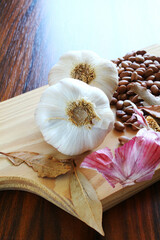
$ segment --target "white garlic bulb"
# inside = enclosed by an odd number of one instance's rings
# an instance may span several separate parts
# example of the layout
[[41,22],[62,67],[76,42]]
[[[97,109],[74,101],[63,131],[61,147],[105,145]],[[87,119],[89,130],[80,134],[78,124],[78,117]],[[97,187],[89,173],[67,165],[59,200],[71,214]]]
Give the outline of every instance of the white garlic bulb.
[[99,88],[105,92],[110,101],[115,90],[116,90],[118,82],[118,73],[116,67],[111,61],[101,58],[95,53],[91,51],[84,50],[82,51],[71,51],[67,53],[62,56],[61,57],[58,63],[54,65],[52,69],[50,70],[48,78],[49,85],[52,85],[56,83],[60,80],[64,78],[71,78],[78,79],[92,86],[98,87]]
[[111,129],[113,125],[114,117],[112,110],[110,108],[109,101],[107,97],[102,90],[95,87],[92,87],[81,81],[70,78],[66,78],[61,80],[56,84],[46,89],[42,95],[39,103],[36,110],[35,115],[36,122],[39,127],[46,142],[47,142],[56,148],[60,152],[67,155],[77,155],[94,148],[101,144],[104,139],[106,135]]

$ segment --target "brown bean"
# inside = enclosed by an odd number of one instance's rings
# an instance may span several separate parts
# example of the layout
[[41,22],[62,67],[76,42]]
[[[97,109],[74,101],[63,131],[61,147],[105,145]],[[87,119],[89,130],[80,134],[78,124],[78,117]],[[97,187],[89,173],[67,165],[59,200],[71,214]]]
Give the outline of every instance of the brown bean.
[[141,87],[142,86],[146,88],[147,86],[147,85],[146,81],[142,81],[141,83]]
[[156,56],[152,55],[150,55],[149,58],[149,60],[153,60],[152,61],[156,60]]
[[148,59],[144,61],[144,63],[146,66],[150,66],[148,65],[153,63],[153,61],[152,60],[148,60]]
[[135,60],[135,56],[131,56],[127,59],[130,60],[132,62],[136,61]]
[[128,52],[124,57],[125,60],[130,59],[128,58],[132,56],[136,53],[132,52]]
[[123,102],[124,101],[121,100],[117,101],[116,106],[116,107],[118,110],[122,110],[123,108]]
[[141,85],[141,80],[137,80],[136,85],[140,85],[139,86]]
[[152,69],[154,73],[157,73],[159,71],[158,66],[157,68],[155,64],[150,64],[149,67],[150,68]]
[[121,67],[121,68],[118,69],[118,74],[120,75],[125,69]]
[[127,85],[128,83],[128,81],[126,80],[120,80],[118,84],[119,86],[122,85]]
[[129,91],[133,85],[133,83],[129,83],[127,86],[127,90]]
[[146,67],[143,66],[139,66],[141,67],[137,69],[138,71],[138,69],[144,71],[146,71]]
[[135,54],[142,55],[143,55],[147,52],[144,50],[139,50],[135,52],[137,53]]
[[142,81],[138,79],[137,82],[137,83],[141,85]]
[[138,97],[140,96],[136,95],[135,95],[132,100],[133,103],[137,103],[137,102],[141,101]]
[[127,121],[126,123],[135,123],[133,122],[137,121],[137,117],[134,115],[132,115]]
[[146,66],[143,62],[142,64],[141,62],[140,67],[145,69],[146,67]]
[[145,73],[144,76],[145,77],[147,77],[153,74],[154,73],[153,70],[154,69],[148,68]]
[[159,72],[155,74],[155,80],[160,81],[160,72]]
[[129,66],[129,63],[125,61],[124,60],[121,64],[123,68],[125,68]]
[[131,116],[132,115],[128,115],[126,114],[122,116],[121,120],[124,122],[126,122]]
[[129,65],[129,67],[131,63],[132,65],[132,62],[128,60],[126,61]]
[[113,105],[115,105],[117,103],[117,99],[114,97],[112,97],[110,104]]
[[150,56],[148,53],[146,53],[142,56],[146,59],[144,60],[148,60]]
[[150,89],[152,93],[153,94],[157,96],[159,93],[159,89],[157,85],[152,85]]
[[116,90],[113,95],[113,97],[117,98],[118,96],[118,94]]
[[123,103],[124,106],[126,107],[131,105],[130,101],[129,100],[125,100]]
[[145,79],[147,80],[145,81],[152,80],[152,82],[155,78],[155,75],[151,75]]
[[122,80],[126,80],[130,82],[131,81],[131,77],[130,76],[129,76],[122,77]]
[[126,71],[130,71],[133,72],[135,70],[132,68],[128,67],[127,66]]
[[143,63],[145,59],[143,59],[145,58],[140,55],[137,55],[136,58],[136,62],[141,63]]
[[110,60],[116,65],[120,64],[119,63],[119,60],[117,59],[115,60]]
[[127,87],[124,85],[120,85],[117,89],[118,94],[122,94],[126,92],[127,91]]
[[116,116],[120,118],[124,115],[127,114],[122,110],[117,110],[116,112]]
[[119,131],[123,131],[125,128],[124,124],[119,121],[116,121],[114,124],[115,129]]
[[136,81],[138,77],[138,76],[137,72],[133,72],[131,76],[131,81]]
[[160,81],[155,81],[154,84],[155,85],[159,88],[160,88]]
[[126,136],[122,136],[118,138],[120,144],[123,145],[129,141],[131,139]]
[[134,111],[132,107],[127,107],[123,109],[127,114],[132,115],[130,114],[134,113]]
[[139,107],[144,107],[143,102],[143,100],[137,103],[135,104]]
[[131,68],[136,69],[140,67],[141,66],[137,63],[132,63],[130,66]]
[[149,88],[153,85],[153,81],[152,80],[148,80],[146,83],[148,88]]
[[140,68],[136,69],[136,71],[138,74],[139,75],[143,76],[145,72],[145,68]]
[[130,71],[125,71],[121,72],[120,76],[121,78],[127,76],[131,76],[132,72]]
[[127,99],[127,95],[125,94],[122,94],[118,95],[117,99],[118,97],[118,100],[126,100]]
[[126,80],[120,80],[118,84],[119,86],[124,85],[128,85],[128,81]]
[[136,131],[139,130],[140,126],[139,122],[135,121],[137,122],[134,122],[133,126],[132,124],[132,130]]
[[156,57],[156,59],[160,64],[160,57]]
[[159,64],[160,63],[156,60],[154,60],[154,63],[157,67]]
[[127,95],[132,96],[136,94],[131,90],[128,90],[130,91],[127,91]]
[[138,80],[143,80],[143,77],[142,76],[138,74],[137,79]]
[[124,58],[123,57],[119,57],[118,59],[120,62],[124,61]]
[[132,102],[133,97],[134,99],[135,93],[134,95],[130,95],[129,98],[130,101]]

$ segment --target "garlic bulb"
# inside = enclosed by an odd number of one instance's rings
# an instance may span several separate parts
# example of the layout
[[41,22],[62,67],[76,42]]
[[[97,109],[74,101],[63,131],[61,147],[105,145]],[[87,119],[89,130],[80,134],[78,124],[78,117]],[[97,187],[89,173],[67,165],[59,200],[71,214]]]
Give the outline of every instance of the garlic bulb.
[[48,78],[49,85],[52,85],[56,83],[60,80],[64,78],[71,78],[78,79],[92,86],[98,87],[99,88],[103,90],[109,99],[109,101],[110,101],[113,94],[117,87],[118,81],[118,75],[116,67],[111,61],[104,59],[100,58],[97,54],[91,51],[83,50],[85,51],[71,51],[67,53],[62,56],[61,57],[58,63],[54,65],[52,69],[50,70]]
[[46,142],[57,148],[59,152],[68,155],[75,155],[80,154],[86,151],[94,148],[101,144],[104,139],[106,135],[111,129],[113,125],[114,117],[112,110],[110,108],[109,101],[105,93],[96,87],[92,87],[81,81],[70,78],[66,78],[61,80],[56,84],[46,89],[42,96],[35,113],[35,119],[39,127]]

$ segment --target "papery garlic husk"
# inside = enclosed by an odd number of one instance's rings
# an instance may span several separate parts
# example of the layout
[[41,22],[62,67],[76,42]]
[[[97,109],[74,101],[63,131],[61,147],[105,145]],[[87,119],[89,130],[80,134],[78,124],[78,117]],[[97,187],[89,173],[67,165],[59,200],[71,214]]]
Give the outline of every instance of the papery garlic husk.
[[104,91],[107,96],[110,102],[113,95],[113,94],[117,87],[118,81],[118,73],[115,64],[108,60],[101,58],[95,53],[91,51],[84,50],[82,51],[72,51],[68,52],[62,56],[60,58],[58,63],[54,65],[52,69],[50,70],[48,78],[49,85],[52,85],[56,83],[60,80],[64,78],[71,78],[78,79],[92,86],[98,87],[99,88]]
[[114,116],[109,104],[109,100],[102,90],[95,87],[92,87],[81,81],[70,78],[66,78],[61,80],[56,84],[46,89],[42,95],[41,99],[37,107],[35,114],[35,118],[36,122],[39,127],[46,142],[47,142],[57,149],[61,153],[72,156],[80,154],[86,151],[94,148],[101,144],[105,137],[108,132],[112,129],[114,120]]
[[136,104],[129,102],[132,104],[135,116],[137,117],[137,121],[145,128],[140,129],[135,136],[121,147],[115,149],[115,158],[112,154],[111,150],[107,147],[91,153],[84,160],[81,165],[81,167],[92,169],[94,169],[101,173],[111,185],[113,188],[119,182],[123,187],[132,185],[138,182],[149,180],[152,178],[155,171],[157,167],[160,163],[160,132],[157,132],[151,129],[141,110],[137,108]]
[[93,152],[85,158],[81,165],[81,167],[92,169],[94,169],[101,173],[105,178],[114,188],[117,183],[120,183],[123,187],[132,185],[138,182],[144,181],[152,179],[154,173],[157,167],[160,163],[160,133],[157,133],[152,130],[148,130],[144,128],[139,130],[136,136],[126,143],[121,147],[115,149],[115,156],[113,156],[111,150],[108,148],[101,149],[95,152]]

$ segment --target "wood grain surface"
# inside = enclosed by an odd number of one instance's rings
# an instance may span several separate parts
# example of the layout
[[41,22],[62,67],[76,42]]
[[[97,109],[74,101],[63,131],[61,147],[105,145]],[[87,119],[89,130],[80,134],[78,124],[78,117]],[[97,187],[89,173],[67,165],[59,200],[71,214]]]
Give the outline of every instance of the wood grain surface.
[[[159,194],[160,183],[157,183],[149,188],[104,213],[103,220],[103,225],[105,233],[105,238],[100,235],[80,221],[47,201],[33,194],[20,191],[0,191],[0,239],[47,239],[77,239],[94,239],[123,240],[127,239],[136,240],[134,239],[143,240],[156,240],[160,239],[160,192]],[[0,3],[0,79],[0,99],[3,101],[12,97],[46,84],[48,72],[51,67],[54,63],[54,58],[52,28],[49,17],[48,12],[51,14],[50,7],[50,1],[39,0],[35,1],[14,0],[10,1],[2,0]]]

